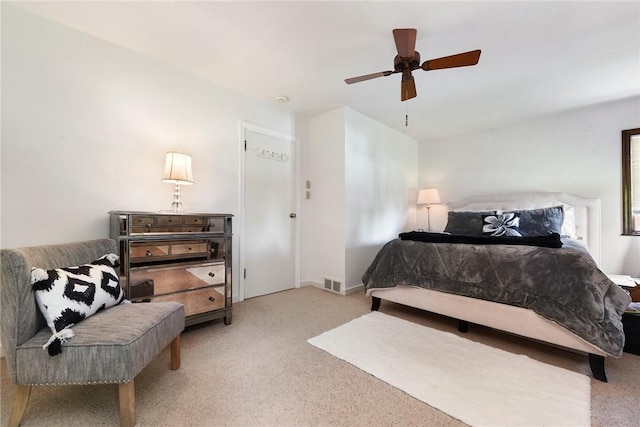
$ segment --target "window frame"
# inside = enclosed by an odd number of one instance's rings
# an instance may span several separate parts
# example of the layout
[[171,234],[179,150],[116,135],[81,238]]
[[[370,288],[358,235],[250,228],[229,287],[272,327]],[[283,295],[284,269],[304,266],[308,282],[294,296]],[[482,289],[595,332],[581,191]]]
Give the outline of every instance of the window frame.
[[633,226],[632,203],[632,189],[631,180],[632,176],[631,165],[631,140],[633,136],[640,135],[640,128],[622,130],[622,235],[640,236],[640,230],[634,230]]

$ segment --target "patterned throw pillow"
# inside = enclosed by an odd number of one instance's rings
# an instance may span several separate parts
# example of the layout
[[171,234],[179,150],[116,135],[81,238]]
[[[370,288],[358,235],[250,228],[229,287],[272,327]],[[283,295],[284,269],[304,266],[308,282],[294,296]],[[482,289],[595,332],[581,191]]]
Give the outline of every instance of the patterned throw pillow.
[[62,343],[73,336],[72,325],[94,314],[99,310],[119,304],[124,300],[124,294],[119,282],[119,278],[115,268],[119,266],[119,257],[115,254],[108,254],[88,264],[72,267],[47,270],[40,268],[32,268],[31,273],[31,283],[38,306],[53,334],[43,348],[47,348],[51,356],[61,353]]
[[493,237],[502,236],[523,237],[519,230],[519,215],[514,213],[505,213],[507,214],[485,215],[483,218],[483,235],[488,235]]

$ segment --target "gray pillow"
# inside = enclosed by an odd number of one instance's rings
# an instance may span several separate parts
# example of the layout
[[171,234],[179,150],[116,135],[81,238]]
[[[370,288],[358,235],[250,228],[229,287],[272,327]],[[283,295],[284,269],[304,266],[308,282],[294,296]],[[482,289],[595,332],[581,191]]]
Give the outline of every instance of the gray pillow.
[[449,210],[447,224],[443,232],[445,232],[457,235],[478,236],[483,236],[483,216],[490,215],[497,213],[494,211],[462,211],[458,212]]
[[562,234],[561,232],[564,219],[564,211],[562,206],[554,206],[556,207],[526,210],[519,210],[509,211],[509,213],[518,213],[520,218],[519,223],[519,231],[523,237],[538,236],[542,236],[554,233]]

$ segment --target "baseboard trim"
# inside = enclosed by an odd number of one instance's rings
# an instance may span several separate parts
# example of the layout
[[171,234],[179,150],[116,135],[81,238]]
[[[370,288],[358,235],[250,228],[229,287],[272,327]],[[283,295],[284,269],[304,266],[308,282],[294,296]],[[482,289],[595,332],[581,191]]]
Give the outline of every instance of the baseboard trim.
[[361,282],[361,284],[351,287],[345,290],[345,295],[350,295],[357,292],[364,292],[364,286]]
[[307,286],[311,286],[319,288],[332,293],[345,296],[350,295],[357,292],[364,292],[364,285],[360,284],[349,288],[343,291],[339,292],[332,291],[325,288],[321,283],[309,280],[305,281],[302,281],[300,284],[301,287]]

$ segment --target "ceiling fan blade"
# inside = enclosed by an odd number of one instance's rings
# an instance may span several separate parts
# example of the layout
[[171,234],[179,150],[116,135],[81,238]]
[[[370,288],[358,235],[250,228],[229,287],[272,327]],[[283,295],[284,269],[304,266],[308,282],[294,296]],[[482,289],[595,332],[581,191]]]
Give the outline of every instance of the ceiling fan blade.
[[409,76],[411,77],[406,79],[403,77],[401,84],[401,101],[405,101],[412,98],[415,98],[417,95],[415,83],[413,76]]
[[417,30],[415,29],[394,29],[393,34],[398,54],[401,58],[406,59],[410,59],[414,58],[415,54],[415,49]]
[[421,68],[426,71],[441,69],[470,66],[475,65],[478,63],[481,52],[481,50],[476,50],[449,56],[428,60],[422,64]]
[[382,71],[384,72],[379,72],[360,76],[356,77],[350,78],[345,79],[345,83],[350,84],[351,84],[372,79],[380,77],[387,76],[394,73],[394,71]]

